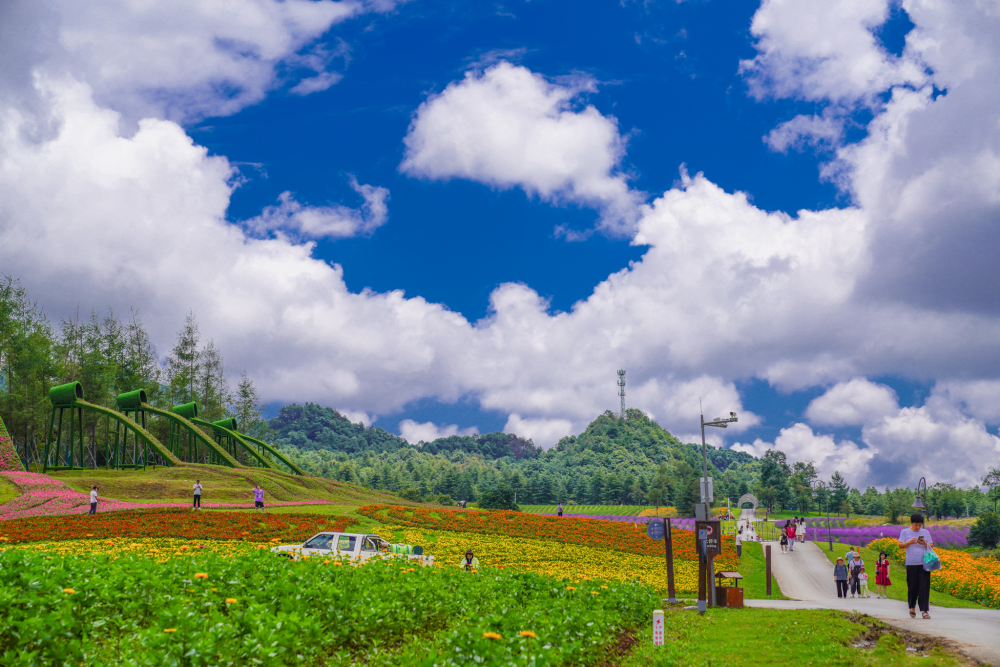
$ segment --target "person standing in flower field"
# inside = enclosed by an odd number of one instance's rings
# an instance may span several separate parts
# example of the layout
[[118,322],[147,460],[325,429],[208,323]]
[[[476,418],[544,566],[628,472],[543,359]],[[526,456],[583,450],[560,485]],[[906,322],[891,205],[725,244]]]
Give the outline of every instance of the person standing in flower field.
[[89,514],[91,515],[96,514],[97,511],[98,493],[96,484],[92,489],[90,493],[90,507]]
[[260,510],[263,514],[264,510],[264,492],[258,483],[255,487],[253,491],[254,495],[254,505],[255,511]]
[[194,496],[193,497],[193,509],[201,509],[201,497],[203,488],[200,482],[201,481],[197,479],[193,487]]
[[892,585],[889,575],[889,570],[890,566],[886,552],[881,551],[876,564],[876,576],[877,598],[887,599],[887,588]]
[[557,509],[557,513],[559,517],[563,517],[563,507],[561,501],[558,505]]
[[932,548],[932,539],[930,533],[923,527],[924,521],[923,515],[915,512],[911,517],[911,528],[901,530],[898,540],[900,548],[904,548],[906,552],[905,560],[908,595],[908,604],[910,617],[915,619],[916,615],[915,609],[918,604],[924,619],[930,619],[929,610],[930,572],[924,568],[924,555]]

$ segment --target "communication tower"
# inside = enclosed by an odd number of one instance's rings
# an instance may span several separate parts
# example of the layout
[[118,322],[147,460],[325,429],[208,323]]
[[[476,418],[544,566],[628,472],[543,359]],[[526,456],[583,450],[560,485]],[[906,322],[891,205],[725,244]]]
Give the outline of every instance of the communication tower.
[[617,372],[619,378],[618,383],[621,409],[620,414],[621,419],[625,419],[625,388],[626,382],[625,378],[626,370],[620,368]]

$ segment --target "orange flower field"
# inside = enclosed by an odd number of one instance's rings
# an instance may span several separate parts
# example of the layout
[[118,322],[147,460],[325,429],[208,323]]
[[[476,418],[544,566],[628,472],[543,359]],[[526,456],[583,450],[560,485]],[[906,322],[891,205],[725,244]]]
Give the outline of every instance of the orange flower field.
[[[1000,561],[989,557],[975,558],[966,552],[937,548],[935,550],[942,562],[942,569],[931,573],[931,588],[954,596],[961,599],[970,600],[988,607],[1000,608]],[[883,538],[868,545],[870,549],[883,550],[901,565],[903,552],[898,546],[898,540],[894,538]]]
[[138,538],[243,539],[261,542],[277,538],[289,542],[299,542],[323,530],[344,531],[354,520],[347,517],[312,514],[256,514],[248,512],[194,512],[186,509],[173,509],[122,511],[92,515],[69,515],[56,518],[46,517],[0,521],[0,542],[18,543],[25,542],[47,542],[87,538],[104,539],[122,537]]
[[[358,513],[388,525],[467,533],[502,535],[518,538],[538,539],[659,557],[664,555],[663,541],[653,541],[646,534],[644,525],[583,518],[556,517],[505,511],[448,510],[382,505],[371,505],[359,508]],[[672,533],[675,558],[682,560],[697,560],[693,531],[673,529]],[[723,536],[723,554],[716,558],[716,568],[736,569],[735,545],[732,536]]]

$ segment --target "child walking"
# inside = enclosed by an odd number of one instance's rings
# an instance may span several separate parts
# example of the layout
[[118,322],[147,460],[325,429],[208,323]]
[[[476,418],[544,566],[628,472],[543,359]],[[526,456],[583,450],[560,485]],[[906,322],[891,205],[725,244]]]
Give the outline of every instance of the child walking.
[[887,588],[892,585],[889,575],[889,570],[890,566],[886,552],[881,551],[876,566],[876,575],[877,597],[883,599],[887,599]]
[[862,566],[859,573],[858,578],[859,583],[860,587],[859,593],[861,598],[870,598],[870,593],[868,587],[868,576],[865,570],[864,566]]

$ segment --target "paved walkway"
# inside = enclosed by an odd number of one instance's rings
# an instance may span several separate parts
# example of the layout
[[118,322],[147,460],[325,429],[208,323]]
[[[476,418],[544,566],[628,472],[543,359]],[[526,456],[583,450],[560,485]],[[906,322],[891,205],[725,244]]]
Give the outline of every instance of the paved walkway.
[[[746,606],[791,609],[831,609],[862,612],[907,631],[947,638],[959,644],[967,655],[981,661],[1000,665],[1000,610],[948,608],[930,606],[931,621],[920,618],[919,609],[917,619],[910,619],[905,601],[875,598],[874,586],[870,586],[873,598],[837,598],[833,575],[833,566],[820,548],[812,542],[797,543],[795,552],[782,554],[776,542],[772,544],[772,571],[783,594],[793,600],[746,600]],[[905,586],[905,574],[897,568],[893,578],[894,586]],[[835,549],[847,549],[846,545],[835,545]]]

